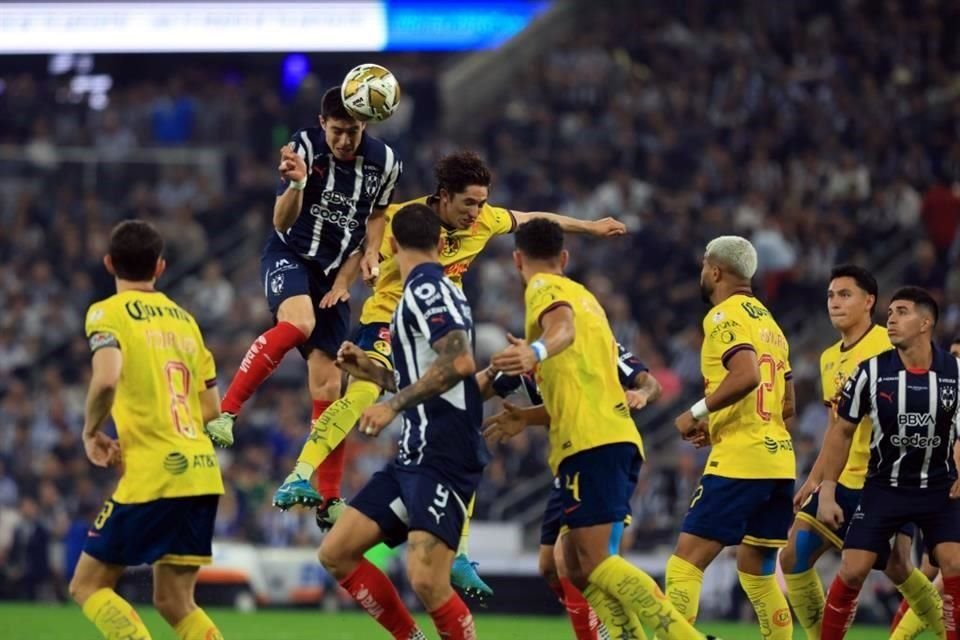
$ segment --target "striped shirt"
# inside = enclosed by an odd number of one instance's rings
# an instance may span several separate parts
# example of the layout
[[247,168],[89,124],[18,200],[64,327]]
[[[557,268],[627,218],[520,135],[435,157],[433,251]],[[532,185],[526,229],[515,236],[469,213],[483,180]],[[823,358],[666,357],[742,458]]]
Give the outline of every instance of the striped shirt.
[[[467,483],[476,483],[491,456],[481,435],[482,421],[482,400],[474,376],[468,376],[447,391],[403,412],[397,464],[404,467],[425,466]],[[405,283],[403,295],[394,313],[391,328],[398,388],[404,388],[416,382],[439,356],[432,345],[452,331],[465,331],[472,346],[473,340],[472,314],[465,296],[443,273],[443,267],[438,263],[426,263],[418,266],[410,273]]]
[[942,349],[934,347],[931,370],[913,370],[905,367],[896,349],[886,351],[861,363],[842,389],[837,411],[839,417],[856,424],[868,416],[873,426],[866,483],[895,487],[927,488],[949,486],[958,476],[952,452],[960,420],[957,403],[960,386],[960,361]]
[[[326,143],[323,130],[317,126],[297,131],[291,139],[295,151],[305,160],[307,171],[307,183],[304,190],[301,210],[294,224],[285,232],[276,232],[283,241],[303,258],[319,263],[327,275],[335,273],[345,259],[359,248],[365,239],[367,219],[375,209],[389,206],[403,166],[392,149],[383,142],[364,133],[355,157],[348,161],[337,160]],[[288,183],[282,179],[277,189],[278,197],[286,191]]]

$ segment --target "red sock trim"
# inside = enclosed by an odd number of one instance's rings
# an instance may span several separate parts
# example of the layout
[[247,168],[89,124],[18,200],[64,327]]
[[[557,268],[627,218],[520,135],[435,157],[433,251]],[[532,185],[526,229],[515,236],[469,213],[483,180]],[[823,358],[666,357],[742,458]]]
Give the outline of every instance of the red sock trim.
[[314,485],[320,495],[327,500],[341,496],[341,484],[345,468],[346,441],[344,440],[322,461],[315,471],[313,479]]
[[466,605],[456,592],[443,605],[429,613],[442,640],[476,640],[476,631],[472,615]]
[[287,352],[305,341],[307,337],[294,325],[288,322],[281,322],[259,336],[248,349],[221,403],[221,411],[238,414],[244,404],[267,378],[271,375]]
[[581,591],[567,578],[561,576],[560,583],[564,595],[563,602],[569,618],[577,640],[595,640],[597,636],[597,629],[599,621],[595,613]]
[[402,602],[396,589],[384,573],[364,558],[349,575],[340,581],[340,585],[350,594],[359,605],[397,640],[408,640],[410,635],[417,627],[411,615]]
[[857,601],[859,589],[848,586],[838,575],[831,585],[828,593],[822,621],[821,640],[842,640],[852,623],[856,613]]
[[896,611],[892,621],[890,630],[892,634],[896,629],[903,617],[910,608],[909,604],[906,599],[902,599],[899,606],[897,611]]
[[947,638],[947,640],[960,640],[960,607],[956,606],[960,598],[960,576],[943,577],[944,588],[943,601],[944,622]]

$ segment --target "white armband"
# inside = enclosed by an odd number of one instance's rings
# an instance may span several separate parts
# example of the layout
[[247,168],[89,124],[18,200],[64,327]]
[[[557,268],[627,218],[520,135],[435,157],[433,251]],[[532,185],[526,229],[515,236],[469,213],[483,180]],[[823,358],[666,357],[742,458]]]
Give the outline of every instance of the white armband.
[[541,362],[547,358],[549,354],[545,345],[542,340],[538,340],[530,344],[531,347],[535,353],[538,362]]
[[304,191],[307,181],[306,177],[299,181],[291,180],[288,184],[288,189],[292,189],[300,191]]
[[704,420],[709,416],[710,412],[707,407],[705,397],[693,405],[690,409],[691,413],[696,420]]

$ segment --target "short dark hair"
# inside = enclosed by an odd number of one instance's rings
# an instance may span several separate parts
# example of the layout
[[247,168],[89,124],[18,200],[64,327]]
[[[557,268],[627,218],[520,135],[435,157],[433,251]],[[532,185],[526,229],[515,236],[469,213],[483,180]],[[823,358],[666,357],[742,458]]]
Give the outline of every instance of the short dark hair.
[[879,296],[879,288],[876,279],[871,272],[860,266],[852,264],[843,264],[834,267],[831,271],[830,276],[831,281],[838,278],[844,277],[848,277],[854,280],[857,286],[867,294],[874,296],[875,300],[870,310],[871,314],[875,311],[876,300]]
[[957,335],[951,340],[950,345],[960,344],[960,335]]
[[939,307],[936,301],[928,291],[922,288],[914,286],[906,286],[896,291],[891,299],[891,303],[895,301],[911,301],[918,307],[924,308],[932,315],[935,327],[939,318]]
[[326,119],[349,120],[358,120],[355,115],[348,110],[344,104],[342,99],[340,87],[332,87],[325,92],[321,100],[321,116]]
[[479,155],[471,151],[461,151],[442,157],[435,165],[434,171],[437,184],[437,191],[443,189],[452,194],[462,193],[470,186],[478,186],[489,187],[491,183],[491,173]]
[[546,260],[558,258],[563,250],[564,238],[562,230],[558,223],[542,218],[535,218],[518,226],[515,236],[516,248],[525,255],[534,259]]
[[419,203],[413,203],[404,206],[395,214],[391,222],[392,232],[398,243],[402,248],[428,251],[437,249],[440,240],[441,228],[440,218],[429,206]]
[[148,222],[141,220],[126,220],[115,226],[111,233],[108,251],[116,277],[125,280],[139,282],[151,280],[155,274],[157,261],[161,257],[164,247],[164,242],[158,231]]

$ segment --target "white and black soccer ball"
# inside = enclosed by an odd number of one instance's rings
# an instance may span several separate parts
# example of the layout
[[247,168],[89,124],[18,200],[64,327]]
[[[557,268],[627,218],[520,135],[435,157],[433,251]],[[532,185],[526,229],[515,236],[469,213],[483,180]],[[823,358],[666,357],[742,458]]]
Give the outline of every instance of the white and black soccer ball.
[[383,66],[369,63],[356,66],[346,74],[341,87],[341,98],[348,111],[361,121],[384,121],[395,112],[400,101],[401,92],[399,84],[393,74]]

